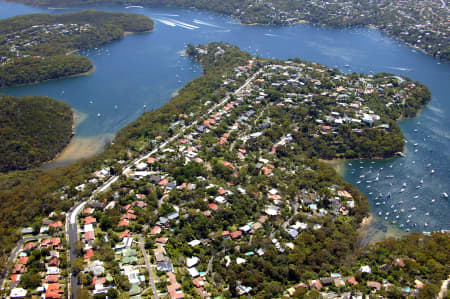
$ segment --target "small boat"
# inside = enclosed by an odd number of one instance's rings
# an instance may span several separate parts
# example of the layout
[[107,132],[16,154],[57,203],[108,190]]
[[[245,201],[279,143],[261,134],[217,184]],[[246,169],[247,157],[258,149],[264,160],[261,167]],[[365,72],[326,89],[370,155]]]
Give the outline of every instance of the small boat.
[[401,192],[405,192],[405,189],[403,188],[399,191]]
[[420,184],[423,184],[424,182],[422,178],[420,181]]
[[405,181],[403,184],[403,187],[406,187],[407,185]]
[[432,167],[431,166],[430,162],[429,164],[426,165],[426,168]]
[[443,191],[442,196],[447,199],[449,196],[445,191],[444,193]]
[[427,221],[426,223],[425,221],[424,226],[427,227],[428,225]]
[[426,214],[425,212],[425,216],[429,216],[430,214],[428,211]]
[[417,195],[415,195],[414,198],[415,199],[419,198],[419,196]]
[[432,198],[431,203],[435,203],[435,201],[437,200],[433,199]]
[[100,117],[101,115],[101,113],[99,113],[98,112],[97,117]]
[[415,211],[416,209],[416,207],[412,207],[411,210],[411,211]]
[[431,175],[435,173],[435,170],[433,168],[430,172]]
[[93,104],[94,102],[95,101],[91,100],[90,99],[89,104]]
[[416,185],[416,189],[420,189],[421,187],[419,184],[417,187]]
[[420,144],[417,143],[415,143],[414,146],[416,147]]
[[386,198],[391,198],[391,192],[388,192],[386,196]]
[[117,104],[116,106],[115,104],[114,109],[116,109],[117,111],[118,107]]

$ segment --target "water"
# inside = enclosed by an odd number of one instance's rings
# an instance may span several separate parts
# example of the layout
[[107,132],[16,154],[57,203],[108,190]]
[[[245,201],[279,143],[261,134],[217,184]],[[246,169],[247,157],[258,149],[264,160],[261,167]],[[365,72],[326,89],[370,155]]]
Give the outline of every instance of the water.
[[[66,101],[86,118],[76,127],[76,137],[87,143],[100,143],[94,150],[88,150],[80,156],[88,155],[97,150],[123,126],[133,121],[145,111],[159,107],[170,99],[171,95],[188,82],[202,73],[199,64],[177,54],[188,43],[198,44],[213,41],[225,41],[237,45],[253,54],[263,57],[284,59],[296,57],[338,67],[347,72],[392,72],[410,77],[426,84],[432,91],[433,99],[417,118],[399,122],[407,140],[406,157],[380,161],[355,161],[345,163],[343,174],[346,180],[357,185],[368,196],[374,215],[383,214],[374,223],[383,230],[393,230],[401,224],[413,231],[430,231],[450,228],[450,202],[441,198],[441,192],[450,192],[450,150],[450,118],[446,117],[450,111],[450,64],[438,64],[436,60],[412,49],[372,29],[356,29],[336,30],[305,24],[288,27],[254,26],[242,26],[233,19],[198,10],[133,8],[127,9],[117,6],[98,6],[94,8],[109,10],[141,13],[149,16],[155,20],[155,32],[148,34],[131,35],[122,40],[94,50],[84,51],[78,54],[89,56],[97,68],[91,75],[16,88],[4,89],[0,92],[21,96],[29,94],[47,95]],[[80,9],[62,10],[50,10],[28,7],[20,4],[0,2],[0,19],[23,13],[40,12],[58,13]],[[407,185],[405,192],[399,193],[404,181]],[[396,210],[406,210],[396,219]],[[376,176],[380,168],[385,168],[381,172],[376,182]],[[385,225],[395,220],[395,227]],[[389,191],[393,195],[389,198],[384,198]],[[374,199],[383,192],[383,199]],[[384,219],[386,211],[390,213],[386,221]],[[431,169],[435,169],[435,175],[430,174]],[[365,180],[359,177],[365,175]]]

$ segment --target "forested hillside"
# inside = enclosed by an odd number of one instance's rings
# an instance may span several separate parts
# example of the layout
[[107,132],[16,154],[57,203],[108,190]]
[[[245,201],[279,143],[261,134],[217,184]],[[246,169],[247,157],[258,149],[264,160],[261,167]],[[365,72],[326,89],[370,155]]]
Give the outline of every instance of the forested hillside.
[[153,22],[148,18],[142,15],[87,10],[85,11],[58,15],[40,14],[22,15],[0,21],[0,87],[4,87],[27,84],[76,75],[86,72],[93,68],[92,62],[87,58],[69,54],[73,51],[96,47],[109,42],[123,38],[125,32],[146,32],[152,30]]
[[2,154],[0,157],[0,171],[5,172],[16,170],[21,170],[39,166],[44,162],[53,159],[57,153],[61,151],[70,140],[72,133],[73,114],[69,105],[65,103],[47,97],[35,96],[31,96],[20,98],[9,96],[0,96],[0,151]]

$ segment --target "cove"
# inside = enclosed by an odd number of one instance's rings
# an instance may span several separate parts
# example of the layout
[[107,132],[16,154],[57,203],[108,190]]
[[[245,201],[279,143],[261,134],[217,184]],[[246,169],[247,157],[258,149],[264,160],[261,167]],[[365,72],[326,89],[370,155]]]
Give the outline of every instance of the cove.
[[[287,27],[257,26],[243,26],[234,19],[198,10],[172,9],[125,8],[118,6],[89,6],[93,8],[116,11],[141,13],[150,17],[156,22],[154,32],[147,34],[136,34],[128,36],[123,40],[96,49],[92,49],[78,53],[89,57],[95,63],[96,71],[90,75],[17,88],[1,89],[2,93],[20,96],[33,94],[48,95],[67,102],[87,117],[76,127],[76,136],[79,140],[97,142],[92,148],[98,150],[121,128],[133,121],[145,111],[159,107],[170,99],[172,94],[201,73],[201,69],[198,64],[179,54],[187,43],[198,44],[213,41],[224,41],[234,44],[251,53],[262,57],[286,59],[295,57],[337,67],[346,72],[389,72],[407,76],[424,83],[429,87],[433,95],[432,101],[416,118],[402,121],[400,125],[408,142],[405,151],[407,157],[372,161],[345,161],[342,166],[344,179],[354,184],[368,196],[375,219],[371,228],[382,233],[391,231],[394,236],[404,230],[417,231],[429,231],[450,229],[450,201],[442,198],[441,193],[450,191],[450,124],[450,65],[442,63],[407,46],[375,30],[366,28],[339,30],[304,24]],[[0,2],[0,18],[19,14],[37,12],[58,13],[82,9],[52,10],[28,7],[20,4]]]

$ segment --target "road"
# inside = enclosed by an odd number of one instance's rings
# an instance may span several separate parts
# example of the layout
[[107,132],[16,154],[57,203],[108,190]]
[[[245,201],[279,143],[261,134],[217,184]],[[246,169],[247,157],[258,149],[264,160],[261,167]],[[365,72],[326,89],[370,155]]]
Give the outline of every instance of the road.
[[447,280],[443,281],[440,291],[437,298],[439,299],[443,299],[445,294],[447,293],[448,283],[449,285],[450,279],[450,275]]
[[[78,239],[78,232],[77,219],[79,212],[83,209],[87,202],[82,202],[75,207],[72,212],[70,212],[66,219],[70,219],[66,224],[66,230],[67,228],[66,234],[69,238],[69,244],[70,250],[69,248],[70,266],[77,257],[76,246]],[[78,280],[75,274],[71,271],[70,277],[71,289],[70,293],[70,298],[75,298],[75,296],[79,287]]]
[[45,238],[50,237],[47,235],[36,235],[38,236],[34,236],[26,237],[21,239],[17,242],[15,247],[11,253],[5,266],[3,269],[1,274],[0,289],[3,290],[4,286],[5,279],[7,278],[8,274],[8,268],[13,264],[14,260],[21,249],[24,243],[25,243],[32,240],[37,240],[41,238]]
[[[72,265],[73,261],[77,258],[75,247],[75,245],[78,240],[77,218],[79,213],[84,207],[87,202],[94,199],[96,194],[103,192],[110,188],[111,185],[119,179],[119,175],[111,177],[94,191],[92,193],[89,199],[77,205],[69,215],[70,222],[66,225],[67,229],[66,233],[69,237],[70,251],[70,264]],[[126,175],[128,173],[132,170],[133,165],[137,165],[165,147],[168,144],[174,141],[181,136],[188,130],[192,128],[198,124],[198,120],[196,120],[189,125],[182,127],[179,132],[174,135],[148,153],[129,162],[126,167],[122,170],[122,174]],[[254,80],[258,74],[262,72],[262,68],[257,71],[241,85],[233,94],[237,95]],[[210,114],[217,108],[223,105],[230,100],[230,95],[228,94],[218,103],[212,106],[205,114]],[[74,295],[79,287],[76,276],[72,274],[71,276],[72,292],[71,298],[75,298]],[[155,295],[156,293],[156,287],[152,287]],[[201,117],[196,118],[200,119]]]
[[144,240],[142,236],[143,235],[139,235],[139,243],[142,254],[143,254],[146,266],[149,273],[149,282],[151,286],[153,293],[153,297],[156,299],[158,299],[158,294],[155,283],[154,275],[150,264],[149,259],[144,246]]

